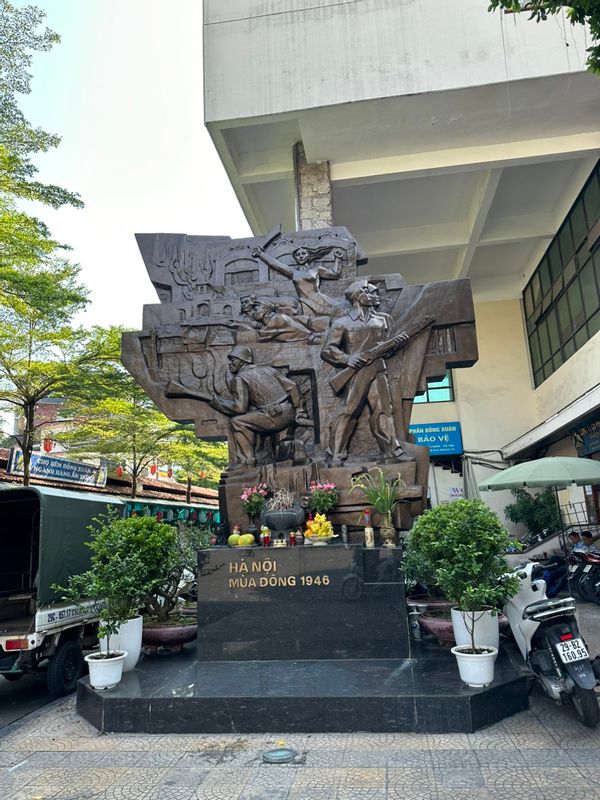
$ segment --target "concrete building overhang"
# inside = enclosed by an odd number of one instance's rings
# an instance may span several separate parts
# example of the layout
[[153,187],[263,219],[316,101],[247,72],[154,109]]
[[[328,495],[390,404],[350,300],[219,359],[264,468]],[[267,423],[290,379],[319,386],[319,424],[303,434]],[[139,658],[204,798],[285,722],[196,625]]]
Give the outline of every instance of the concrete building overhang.
[[264,233],[281,222],[286,230],[296,227],[292,146],[302,140],[309,162],[329,161],[333,193],[334,224],[347,225],[369,255],[368,272],[401,272],[410,283],[470,277],[476,301],[517,298],[600,156],[600,97],[598,77],[584,71],[538,78],[422,94],[382,98],[238,120],[206,123],[254,233]]
[[518,460],[524,460],[534,457],[542,450],[570,435],[573,430],[586,419],[595,413],[600,414],[600,383],[575,399],[565,407],[536,426],[501,448],[502,457],[507,461]]

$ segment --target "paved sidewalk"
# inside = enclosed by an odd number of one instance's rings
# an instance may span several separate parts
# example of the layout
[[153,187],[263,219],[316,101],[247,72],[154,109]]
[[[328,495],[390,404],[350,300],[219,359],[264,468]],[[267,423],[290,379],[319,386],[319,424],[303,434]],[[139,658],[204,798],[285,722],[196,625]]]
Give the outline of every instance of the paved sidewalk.
[[[128,734],[102,735],[76,714],[74,698],[63,701],[14,726],[0,741],[0,797],[12,800],[258,800],[510,800],[600,800],[600,732],[583,728],[568,707],[557,708],[548,698],[535,695],[532,709],[475,734],[420,735],[416,734],[274,735],[178,735],[156,736]],[[264,765],[260,753],[282,741],[299,752],[298,762],[291,765]]]
[[[557,707],[541,692],[535,691],[531,709],[475,734],[421,735],[417,734],[209,735],[175,735],[157,736],[126,734],[103,735],[76,714],[74,697],[58,702],[0,731],[0,800],[530,800],[600,800],[600,727],[593,731],[581,726],[570,707]],[[582,603],[580,624],[592,651],[599,652],[600,608]],[[298,751],[297,763],[279,766],[262,764],[261,752],[282,742]]]

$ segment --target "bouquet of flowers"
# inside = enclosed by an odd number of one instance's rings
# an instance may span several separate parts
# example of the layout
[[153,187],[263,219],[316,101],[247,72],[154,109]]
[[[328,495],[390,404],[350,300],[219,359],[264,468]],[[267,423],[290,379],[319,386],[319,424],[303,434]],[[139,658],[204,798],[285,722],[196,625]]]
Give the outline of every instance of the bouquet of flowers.
[[305,537],[309,539],[315,538],[320,539],[329,539],[334,537],[333,527],[331,523],[324,514],[317,513],[314,520],[309,520],[306,525]]
[[267,484],[262,483],[252,487],[243,487],[240,497],[242,510],[251,518],[255,517],[262,511],[266,499],[271,492]]
[[339,501],[339,493],[335,483],[331,482],[322,483],[317,481],[311,481],[309,488],[309,507],[311,511],[320,514],[324,514],[333,510]]

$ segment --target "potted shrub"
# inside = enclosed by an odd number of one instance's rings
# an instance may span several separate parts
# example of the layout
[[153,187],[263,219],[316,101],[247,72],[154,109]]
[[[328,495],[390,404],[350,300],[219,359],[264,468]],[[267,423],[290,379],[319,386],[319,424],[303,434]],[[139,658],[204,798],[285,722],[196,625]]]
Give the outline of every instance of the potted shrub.
[[390,479],[380,467],[376,467],[353,478],[350,493],[356,490],[361,490],[367,501],[381,517],[380,532],[383,546],[395,547],[395,530],[392,518],[393,511],[399,502],[397,498],[398,490],[407,487],[399,473],[395,479]]
[[[457,656],[462,679],[470,685],[479,686],[486,685],[493,680],[493,663],[498,650],[498,609],[518,591],[518,578],[509,575],[504,555],[510,536],[496,515],[480,500],[458,500],[451,503],[440,505],[420,516],[415,522],[406,542],[407,557],[414,562],[422,560],[437,584],[456,607],[452,609],[454,634],[458,645],[451,650]],[[477,674],[473,677],[462,668],[466,664],[476,665]],[[483,620],[492,620],[491,631],[487,631]],[[479,674],[480,664],[485,664],[485,672]]]
[[[130,647],[132,666],[136,664],[141,648],[141,618],[138,613],[147,592],[160,572],[161,561],[167,553],[174,535],[170,526],[159,523],[154,519],[138,517],[121,519],[114,510],[94,520],[90,530],[91,567],[88,571],[71,577],[67,587],[56,587],[64,592],[64,598],[79,604],[82,600],[98,599],[100,651],[86,656],[90,671],[90,684],[97,689],[109,688],[119,682]],[[118,645],[115,640],[121,633],[121,626],[138,616],[130,644],[123,646],[123,638]]]
[[530,544],[544,540],[548,534],[555,533],[561,529],[561,517],[554,492],[550,487],[535,495],[530,494],[526,489],[517,488],[510,491],[516,500],[504,508],[505,515],[513,523],[522,524],[527,528]]
[[279,488],[274,492],[272,497],[265,502],[261,517],[263,524],[272,531],[276,533],[281,532],[286,533],[297,528],[303,524],[305,514],[304,510],[292,492],[285,488]]
[[209,529],[199,528],[187,523],[179,523],[176,529],[172,528],[173,538],[161,566],[160,576],[154,582],[145,596],[146,615],[144,619],[143,636],[143,644],[153,652],[159,647],[164,647],[172,651],[180,651],[185,643],[192,641],[197,637],[197,621],[189,612],[189,606],[185,608],[187,598],[192,594],[197,575],[198,550],[207,549],[210,545],[211,533]]

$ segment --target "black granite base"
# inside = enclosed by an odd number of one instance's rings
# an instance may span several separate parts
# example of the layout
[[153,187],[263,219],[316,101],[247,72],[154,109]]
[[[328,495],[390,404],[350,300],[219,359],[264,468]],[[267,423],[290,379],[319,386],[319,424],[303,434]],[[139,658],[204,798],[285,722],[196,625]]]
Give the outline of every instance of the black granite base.
[[407,659],[410,653],[403,575],[401,571],[401,551],[395,548],[367,549],[361,546],[328,545],[323,547],[311,546],[278,548],[213,548],[199,552],[198,589],[198,660],[208,662],[221,662],[382,659]]
[[404,660],[382,659],[307,661],[197,662],[190,646],[181,655],[142,660],[136,669],[126,674],[117,688],[103,692],[93,691],[87,678],[79,682],[77,701],[78,712],[102,732],[180,733],[345,732],[472,732],[528,708],[527,679],[514,668],[503,651],[497,659],[494,683],[485,689],[470,689],[460,682],[454,655],[436,646],[423,643],[413,646],[413,658]]

